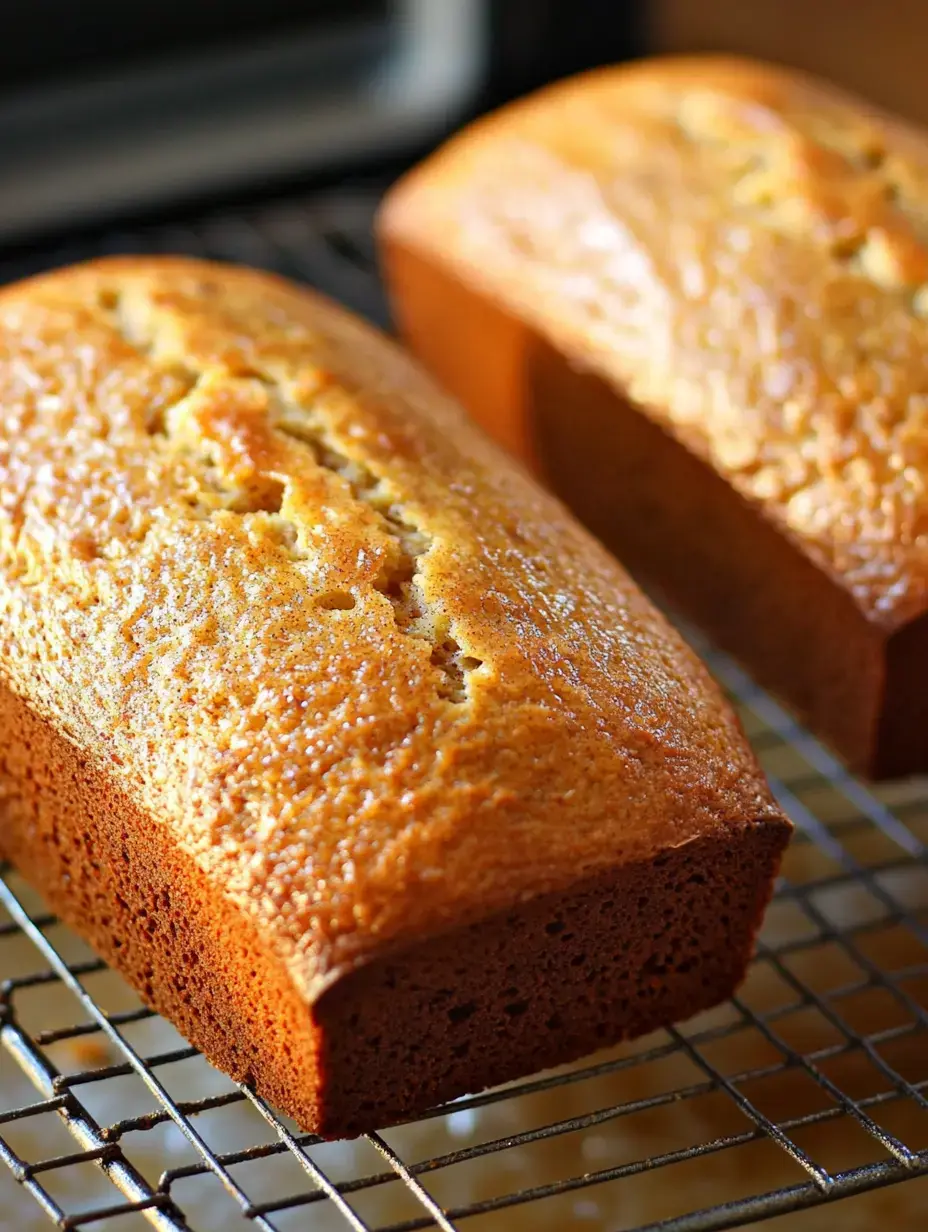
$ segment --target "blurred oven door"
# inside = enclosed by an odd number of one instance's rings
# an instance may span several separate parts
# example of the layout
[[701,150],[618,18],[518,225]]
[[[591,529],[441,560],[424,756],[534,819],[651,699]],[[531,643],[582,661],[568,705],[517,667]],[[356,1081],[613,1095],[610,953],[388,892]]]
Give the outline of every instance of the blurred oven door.
[[486,49],[485,0],[133,0],[4,0],[0,10],[0,242],[187,197],[254,184],[270,178],[344,166],[412,148],[440,134],[473,98],[481,82]]

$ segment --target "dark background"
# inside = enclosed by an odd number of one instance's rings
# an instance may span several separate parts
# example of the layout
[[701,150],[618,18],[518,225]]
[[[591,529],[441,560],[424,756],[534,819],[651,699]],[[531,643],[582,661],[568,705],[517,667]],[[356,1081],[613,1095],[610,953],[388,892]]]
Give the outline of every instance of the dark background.
[[[401,54],[416,4],[401,0],[47,0],[4,0],[0,7],[0,247],[1,277],[50,260],[31,253],[80,247],[80,236],[94,236],[95,247],[126,247],[112,229],[194,219],[223,209],[228,217],[258,201],[297,201],[319,191],[376,191],[458,125],[480,113],[556,78],[590,67],[655,52],[721,50],[758,55],[822,73],[900,112],[928,122],[923,50],[928,44],[928,4],[923,0],[420,0],[417,12],[432,21],[445,10],[456,9],[460,21],[433,65],[431,85],[422,88],[422,68],[404,62]],[[455,85],[454,72],[469,55],[470,66]],[[331,122],[352,112],[352,127]],[[389,111],[382,89],[390,81]]]
[[[166,217],[231,201],[343,182],[355,174],[390,176],[439,141],[454,125],[545,82],[597,63],[624,59],[643,51],[642,5],[631,0],[389,0],[133,0],[5,0],[0,7],[0,248],[8,251],[103,225]],[[412,64],[402,58],[409,29],[438,21],[448,9],[458,13],[455,31]],[[387,80],[395,120],[381,96]]]

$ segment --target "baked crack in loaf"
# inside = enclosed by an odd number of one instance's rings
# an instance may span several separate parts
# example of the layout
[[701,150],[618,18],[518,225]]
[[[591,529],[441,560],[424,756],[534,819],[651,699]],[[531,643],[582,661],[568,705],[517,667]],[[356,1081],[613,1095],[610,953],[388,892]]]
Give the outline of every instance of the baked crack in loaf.
[[61,914],[222,1070],[249,1082],[311,1132],[349,1135],[693,1013],[727,996],[741,976],[789,833],[737,725],[703,668],[604,550],[481,434],[391,342],[329,303],[267,275],[190,261],[124,259],[71,268],[0,293],[0,791],[0,847]]
[[535,463],[550,484],[635,573],[648,580],[781,695],[856,768],[880,777],[928,770],[928,246],[928,137],[824,84],[788,71],[740,60],[699,57],[651,61],[600,71],[559,84],[472,126],[398,185],[380,219],[385,266],[401,331],[443,382],[504,444]]

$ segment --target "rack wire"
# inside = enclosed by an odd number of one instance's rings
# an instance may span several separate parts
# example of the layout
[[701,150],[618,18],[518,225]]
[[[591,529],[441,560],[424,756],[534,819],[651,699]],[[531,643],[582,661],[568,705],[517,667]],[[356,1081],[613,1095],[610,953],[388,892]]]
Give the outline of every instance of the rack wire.
[[[738,668],[693,634],[692,639],[733,699],[776,790],[798,829],[747,980],[733,1001],[690,1022],[526,1082],[464,1098],[411,1123],[349,1143],[327,1143],[302,1133],[249,1090],[219,1075],[53,917],[9,869],[0,870],[0,1151],[14,1179],[0,1189],[0,1228],[31,1231],[52,1221],[64,1229],[232,1229],[409,1232],[422,1228],[494,1230],[587,1228],[709,1232],[789,1214],[788,1229],[820,1227],[820,1205],[850,1197],[843,1211],[869,1229],[881,1218],[904,1230],[922,1228],[928,1209],[928,1126],[928,785],[915,781],[872,789],[859,782]],[[383,325],[388,317],[376,270],[370,224],[379,189],[372,183],[177,224],[104,237],[0,261],[0,281],[102,252],[178,251],[244,262],[304,279]]]

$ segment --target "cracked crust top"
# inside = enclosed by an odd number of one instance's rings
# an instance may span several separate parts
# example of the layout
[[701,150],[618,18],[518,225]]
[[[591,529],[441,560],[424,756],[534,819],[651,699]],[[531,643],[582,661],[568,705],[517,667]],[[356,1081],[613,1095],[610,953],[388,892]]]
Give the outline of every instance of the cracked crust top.
[[256,922],[310,999],[342,970],[387,945],[475,919],[535,895],[730,827],[784,825],[735,720],[700,664],[603,549],[478,433],[391,343],[329,303],[267,275],[191,261],[119,259],[73,268],[7,289],[0,297],[0,678],[116,779]]
[[928,141],[924,134],[813,78],[751,61],[707,56],[651,60],[598,71],[555,85],[474,124],[406,177],[388,200],[381,222],[385,236],[425,252],[525,320],[576,361],[607,378],[712,465],[848,589],[871,619],[899,626],[928,607]]

